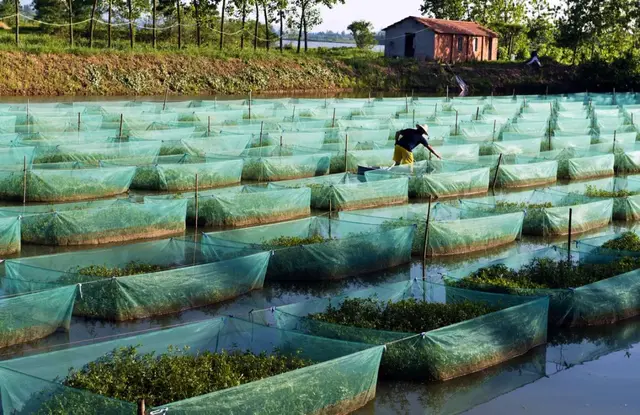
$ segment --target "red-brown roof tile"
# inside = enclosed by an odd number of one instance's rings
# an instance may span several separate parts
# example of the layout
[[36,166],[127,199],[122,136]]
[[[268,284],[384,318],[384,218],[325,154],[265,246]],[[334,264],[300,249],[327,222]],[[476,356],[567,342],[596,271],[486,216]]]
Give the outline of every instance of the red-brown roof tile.
[[[498,37],[497,33],[474,22],[466,21],[459,21],[411,16],[406,19],[413,19],[437,33],[444,34],[454,34],[476,36]],[[383,29],[385,30],[395,25],[395,24]]]

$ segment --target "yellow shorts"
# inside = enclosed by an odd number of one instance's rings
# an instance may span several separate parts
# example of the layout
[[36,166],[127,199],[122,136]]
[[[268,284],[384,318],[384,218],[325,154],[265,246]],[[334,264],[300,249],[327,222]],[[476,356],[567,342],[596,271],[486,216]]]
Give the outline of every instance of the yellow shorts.
[[393,160],[397,165],[414,165],[414,158],[413,153],[398,145],[395,145],[394,151]]

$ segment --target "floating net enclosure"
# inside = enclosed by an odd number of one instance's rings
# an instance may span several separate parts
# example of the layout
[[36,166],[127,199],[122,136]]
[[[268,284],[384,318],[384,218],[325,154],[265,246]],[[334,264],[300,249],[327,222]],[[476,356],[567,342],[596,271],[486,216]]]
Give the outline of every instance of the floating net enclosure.
[[572,209],[572,233],[576,234],[603,227],[611,222],[613,210],[613,199],[595,198],[577,194],[566,193],[550,190],[537,190],[525,192],[508,194],[477,199],[461,200],[462,217],[471,217],[484,216],[488,213],[497,214],[520,212],[525,212],[523,228],[523,233],[527,235],[546,236],[556,236],[567,235],[569,231],[569,209]]
[[[468,291],[426,282],[415,281],[394,283],[329,298],[298,303],[252,313],[254,321],[275,325],[281,329],[298,331],[305,334],[343,340],[374,344],[386,344],[386,351],[382,358],[380,373],[383,378],[432,380],[443,381],[473,373],[523,354],[547,341],[548,298],[523,297]],[[315,319],[310,315],[326,312],[329,307],[338,308],[345,300],[369,298],[386,303],[412,299],[419,302],[455,304],[473,302],[489,307],[494,311],[472,319],[420,333],[379,330],[332,323]]]
[[623,221],[635,221],[640,220],[640,177],[630,176],[626,178],[618,177],[593,180],[585,182],[572,183],[554,188],[560,191],[568,193],[575,193],[591,197],[609,198],[613,198],[613,219]]
[[[149,165],[137,165],[136,173],[131,184],[131,189],[179,192],[180,191],[195,190],[197,176],[199,189],[207,189],[228,186],[240,183],[243,166],[243,159],[206,162],[206,159],[185,154],[176,156],[162,156],[158,158],[157,163]],[[130,163],[116,160],[111,162],[102,163],[103,166],[126,165]]]
[[423,199],[428,198],[446,198],[476,195],[487,193],[489,187],[490,173],[490,168],[472,168],[468,164],[444,161],[428,160],[421,162],[415,163],[413,167],[407,166],[398,166],[387,169],[375,170],[364,172],[368,182],[375,182],[381,180],[385,180],[401,178],[408,178],[408,186],[409,198]]
[[[517,282],[509,289],[490,285],[478,285],[475,289],[494,292],[498,291],[527,296],[548,296],[550,300],[549,319],[551,324],[566,326],[580,326],[608,324],[637,315],[640,311],[639,295],[640,289],[639,279],[640,271],[635,270],[605,279],[597,280],[599,275],[594,275],[596,281],[585,285],[566,288],[519,288]],[[502,266],[507,270],[518,270],[532,266],[532,261],[555,262],[562,262],[568,266],[577,266],[581,264],[592,264],[606,266],[620,260],[620,255],[599,255],[588,250],[572,249],[570,253],[560,247],[551,247],[532,252],[510,256],[502,259],[480,263],[450,272],[446,278],[449,284],[453,284],[473,273],[494,266]]]
[[147,142],[145,143],[123,143],[80,145],[75,144],[69,145],[41,146],[37,148],[36,155],[34,159],[35,163],[81,162],[97,166],[101,160],[111,160],[115,159],[126,160],[132,165],[139,164],[147,164],[154,163],[160,151],[161,142]]
[[612,176],[614,175],[614,170],[615,158],[613,154],[609,154],[603,153],[599,148],[582,148],[570,147],[562,150],[557,150],[545,152],[541,152],[538,157],[516,156],[516,160],[518,164],[543,161],[548,160],[554,160],[558,162],[558,179],[579,180],[584,180],[594,178]]
[[549,161],[535,162],[524,164],[511,164],[508,159],[504,159],[504,164],[500,163],[495,181],[496,188],[514,189],[512,188],[522,188],[548,185],[557,182],[558,161]]
[[410,262],[411,246],[414,235],[414,226],[408,226],[386,229],[377,225],[332,220],[322,217],[314,217],[288,222],[237,230],[207,233],[203,243],[210,243],[275,251],[267,272],[267,280],[314,281],[338,279],[388,268]]
[[408,181],[406,177],[380,177],[376,180],[367,180],[365,176],[348,173],[339,173],[321,177],[272,183],[267,186],[272,189],[295,188],[311,188],[311,208],[336,211],[369,208],[388,205],[403,204],[408,202]]
[[[136,167],[118,167],[116,168],[65,169],[27,169],[26,174],[26,202],[64,202],[116,196],[127,192],[135,173]],[[0,198],[7,200],[22,201],[25,189],[25,173],[21,167],[17,169],[0,169]]]
[[[268,188],[253,186],[240,186],[201,192],[198,193],[198,225],[221,227],[243,227],[270,223],[310,216],[311,190],[307,188]],[[195,205],[195,193],[185,193],[185,194],[150,196],[144,198],[148,200],[183,199],[188,201],[187,210],[187,221],[192,224],[196,222]]]
[[311,177],[325,175],[329,173],[331,157],[329,153],[319,153],[295,147],[277,146],[271,146],[269,147],[260,147],[248,149],[243,152],[241,156],[244,160],[244,164],[242,175],[242,180],[258,181],[262,182],[267,181],[275,181]]
[[16,214],[6,217],[0,217],[0,255],[9,255],[21,252],[21,237],[22,219]]
[[162,146],[160,152],[160,156],[173,155],[182,155],[187,154],[192,156],[203,157],[209,155],[221,153],[228,157],[239,157],[250,144],[253,138],[251,134],[231,134],[222,136],[197,138],[193,139],[169,140],[162,141]]
[[22,231],[19,226],[17,235],[23,242],[42,245],[56,245],[60,246],[110,243],[169,236],[184,233],[186,228],[185,221],[187,202],[182,200],[171,200],[151,202],[145,204],[133,203],[125,199],[79,203],[29,206],[12,208],[8,207],[0,208],[0,216],[22,214]]
[[[425,240],[428,244],[427,255],[435,256],[456,255],[479,251],[511,243],[520,238],[525,213],[521,212],[485,216],[476,218],[462,219],[463,215],[459,209],[447,204],[435,203],[432,207],[431,214],[428,216],[428,204],[413,204],[409,205],[348,212],[340,212],[339,219],[348,221],[375,224],[381,225],[384,229],[414,225],[416,229],[412,247],[412,255],[423,256]],[[429,219],[429,235],[426,239],[426,231],[427,215]]]
[[[65,387],[59,380],[67,376],[70,366],[79,369],[116,349],[135,347],[140,354],[153,353],[157,356],[167,353],[170,346],[181,350],[188,347],[183,353],[194,355],[210,352],[216,353],[247,352],[293,356],[312,361],[312,365],[260,380],[171,403],[150,409],[175,414],[189,414],[201,412],[210,412],[222,415],[230,415],[242,412],[272,415],[287,414],[346,414],[358,409],[375,397],[379,366],[384,347],[315,337],[268,327],[233,318],[223,317],[171,328],[3,362],[0,368],[0,393],[4,412],[17,414],[38,413],[65,413],[56,411],[61,406],[75,412],[74,407],[89,414],[131,414],[136,412],[136,403],[119,401],[84,391]],[[175,382],[185,381],[176,376]]]
[[123,321],[173,313],[230,299],[253,290],[262,288],[267,267],[271,253],[225,246],[202,245],[171,239],[98,250],[76,252],[7,261],[4,288],[8,293],[20,293],[71,285],[82,284],[81,293],[76,299],[73,315],[116,321]]
[[60,329],[69,331],[73,306],[77,291],[76,285],[11,297],[0,297],[0,349],[21,343],[25,343],[45,337]]

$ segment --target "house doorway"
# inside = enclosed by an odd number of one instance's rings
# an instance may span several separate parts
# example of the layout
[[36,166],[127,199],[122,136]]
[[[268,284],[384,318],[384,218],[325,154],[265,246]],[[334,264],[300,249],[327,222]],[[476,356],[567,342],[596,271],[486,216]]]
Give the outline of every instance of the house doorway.
[[487,60],[492,60],[493,52],[492,54],[493,44],[493,39],[491,38],[489,38],[488,52],[488,56]]
[[405,51],[404,56],[407,57],[414,57],[415,49],[415,33],[406,33],[405,36]]

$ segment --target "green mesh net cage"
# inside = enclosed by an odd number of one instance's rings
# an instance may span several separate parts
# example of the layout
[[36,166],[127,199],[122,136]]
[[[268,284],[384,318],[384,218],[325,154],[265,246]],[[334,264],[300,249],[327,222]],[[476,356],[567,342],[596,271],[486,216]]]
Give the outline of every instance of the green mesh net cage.
[[[237,186],[198,193],[198,224],[205,226],[236,228],[277,222],[310,216],[311,190],[307,188],[282,188],[278,189],[252,186]],[[194,225],[196,221],[195,193],[186,193],[182,194],[147,196],[144,200],[186,199],[188,203],[187,208],[187,222]]]
[[41,245],[91,245],[170,236],[185,233],[186,200],[151,201],[145,204],[133,203],[125,199],[81,203],[40,205],[0,209],[0,216],[22,215],[22,229],[18,226],[17,235],[23,242]]
[[19,253],[21,250],[21,239],[22,219],[19,215],[14,213],[7,217],[0,217],[0,255],[9,255]]
[[601,148],[585,148],[569,147],[564,149],[543,152],[537,157],[517,156],[517,162],[521,164],[533,162],[538,162],[546,160],[554,160],[558,162],[558,179],[579,180],[584,180],[594,178],[612,176],[614,175],[615,158],[613,154],[602,153]]
[[550,185],[557,181],[558,161],[546,161],[523,164],[510,164],[509,160],[505,158],[498,168],[497,175],[491,178],[495,177],[495,187],[507,189],[521,188]]
[[[611,324],[617,321],[637,315],[640,311],[640,307],[638,303],[640,286],[639,269],[582,286],[563,289],[535,288],[522,289],[515,287],[508,290],[514,294],[549,296],[549,320],[551,324],[566,326],[582,326],[604,324]],[[503,265],[510,269],[517,270],[537,259],[541,259],[553,261],[570,261],[574,264],[584,263],[601,264],[607,264],[620,259],[619,255],[600,255],[587,249],[583,252],[579,249],[573,249],[569,252],[559,247],[551,247],[527,253],[509,256],[498,260],[479,263],[450,272],[445,279],[458,280],[482,268],[486,268],[495,265]],[[487,291],[495,290],[492,286],[486,286],[481,289]]]
[[483,194],[488,191],[490,178],[490,168],[475,168],[466,164],[447,161],[427,160],[422,162],[415,163],[413,167],[409,166],[398,166],[387,169],[373,170],[365,172],[366,180],[373,182],[401,178],[408,178],[408,187],[409,197],[421,199],[430,198],[444,198],[459,197]]
[[25,172],[22,168],[7,169],[4,165],[0,172],[0,197],[6,200],[22,201],[25,197],[27,202],[64,202],[116,196],[127,192],[136,170],[135,167],[102,168],[80,169],[29,169]]
[[147,142],[145,143],[123,143],[80,145],[75,144],[67,145],[41,146],[37,148],[34,163],[80,162],[96,165],[102,160],[110,160],[115,159],[126,160],[133,164],[147,164],[154,163],[160,151],[161,142]]
[[[257,354],[261,353],[287,355],[297,355],[315,364],[268,378],[171,403],[150,409],[169,413],[184,414],[206,412],[229,415],[241,412],[269,414],[332,414],[349,413],[363,406],[375,397],[379,366],[384,348],[285,331],[232,318],[225,317],[78,347],[2,362],[0,388],[3,412],[20,414],[33,413],[69,413],[57,408],[77,408],[88,414],[134,414],[137,404],[113,400],[84,391],[65,387],[59,380],[67,375],[69,367],[80,368],[117,348],[134,347],[141,353],[165,354],[171,346],[182,348],[189,346],[188,353],[247,351]],[[175,382],[185,381],[176,376]]]
[[488,213],[497,214],[519,212],[525,212],[523,228],[523,233],[527,235],[546,236],[560,236],[569,234],[569,216],[571,208],[572,221],[571,232],[576,234],[603,227],[611,223],[613,211],[613,199],[595,198],[573,193],[567,193],[551,190],[536,190],[531,191],[499,195],[478,199],[470,199],[460,201],[463,217],[471,217],[484,216]]
[[[339,216],[341,220],[381,225],[384,229],[414,225],[416,229],[412,247],[412,255],[423,256],[425,244],[428,243],[427,255],[434,256],[456,255],[479,251],[505,245],[513,242],[520,238],[524,216],[522,212],[493,215],[488,214],[482,217],[463,219],[463,213],[456,207],[441,203],[435,203],[428,215],[428,204],[413,204],[409,205],[348,212],[340,212]],[[427,217],[429,221],[429,233],[426,235]]]
[[22,167],[31,165],[34,157],[35,147],[13,147],[1,148],[0,146],[0,166],[18,166]]
[[362,175],[356,175],[349,173],[340,173],[321,177],[272,183],[267,186],[272,189],[295,188],[309,188],[311,192],[311,207],[316,209],[337,211],[342,210],[349,210],[408,203],[408,181],[406,177],[380,177],[376,180],[369,180]]
[[[386,344],[386,350],[382,358],[380,372],[382,377],[399,379],[446,380],[473,373],[523,354],[538,345],[546,343],[549,298],[522,297],[469,291],[421,281],[390,284],[333,297],[288,305],[251,313],[254,320],[264,324],[275,325],[281,329],[292,330],[311,335],[372,344]],[[379,301],[392,303],[411,298],[431,303],[446,303],[475,302],[495,307],[497,311],[455,324],[420,333],[409,333],[362,328],[313,320],[309,315],[326,311],[329,306],[337,307],[348,298],[374,298]]]
[[253,290],[262,288],[271,253],[229,246],[203,245],[171,239],[98,250],[68,253],[7,261],[3,286],[8,293],[12,294],[72,285],[81,284],[80,293],[75,302],[73,315],[115,321],[123,321],[173,313],[192,308],[212,304],[233,298]]
[[160,156],[173,155],[182,155],[187,154],[193,156],[204,157],[208,155],[221,153],[228,157],[237,157],[241,155],[250,144],[253,139],[253,135],[249,134],[230,134],[224,136],[195,138],[191,139],[171,140],[165,140],[161,142],[162,144],[160,152]]
[[332,220],[322,217],[313,217],[289,222],[237,230],[207,233],[203,242],[275,251],[267,272],[267,280],[325,280],[338,279],[393,267],[410,261],[412,243],[415,231],[413,226],[386,228],[376,225]]
[[[182,191],[195,190],[197,177],[198,189],[207,189],[228,186],[240,183],[243,166],[242,159],[232,160],[223,160],[206,163],[206,159],[188,155],[160,156],[155,164],[145,165],[137,165],[135,174],[131,184],[131,189],[178,192]],[[129,163],[116,160],[111,162],[102,163],[103,166],[129,165]]]

